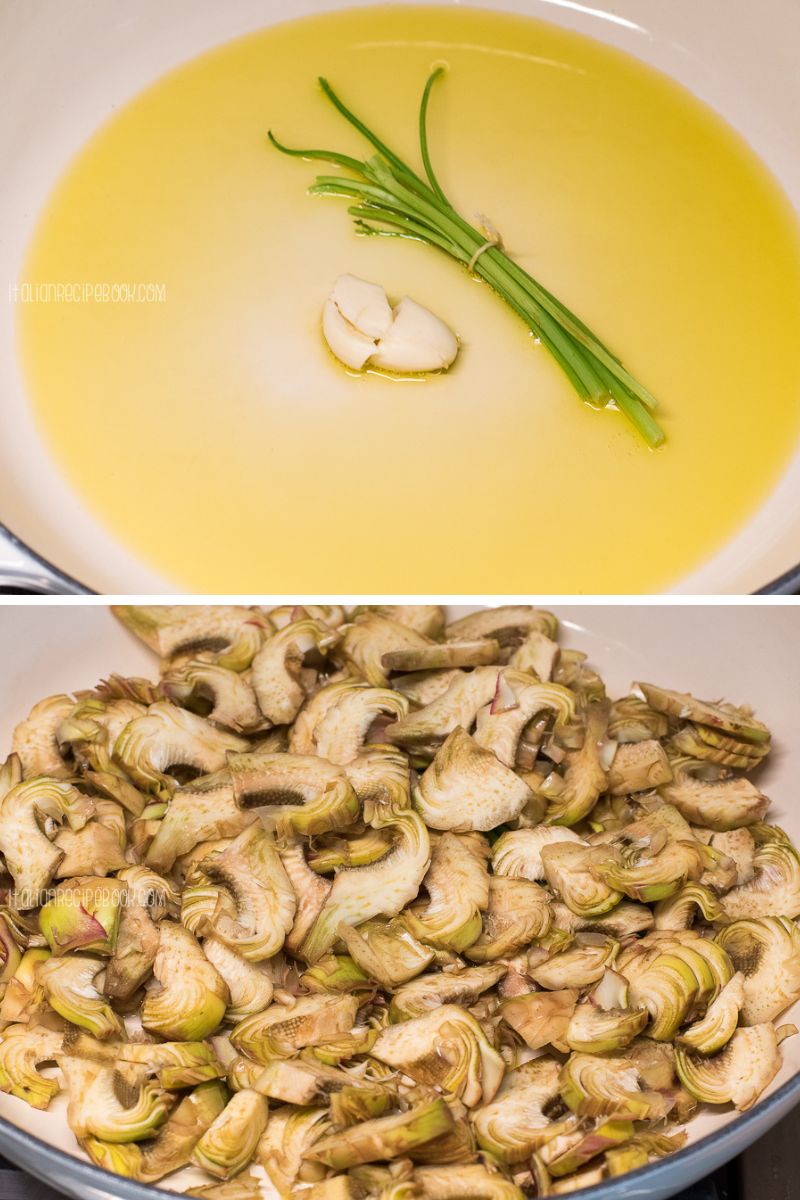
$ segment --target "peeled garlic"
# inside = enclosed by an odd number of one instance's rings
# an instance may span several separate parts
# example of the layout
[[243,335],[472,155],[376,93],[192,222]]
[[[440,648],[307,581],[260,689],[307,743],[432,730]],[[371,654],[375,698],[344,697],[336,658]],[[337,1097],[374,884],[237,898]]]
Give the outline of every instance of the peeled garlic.
[[346,273],[337,279],[323,309],[322,326],[325,339],[332,352],[348,366],[359,370],[369,364],[391,371],[406,372],[426,372],[444,369],[452,363],[458,352],[458,342],[452,331],[434,314],[408,297],[404,297],[396,307],[392,308],[382,287]]

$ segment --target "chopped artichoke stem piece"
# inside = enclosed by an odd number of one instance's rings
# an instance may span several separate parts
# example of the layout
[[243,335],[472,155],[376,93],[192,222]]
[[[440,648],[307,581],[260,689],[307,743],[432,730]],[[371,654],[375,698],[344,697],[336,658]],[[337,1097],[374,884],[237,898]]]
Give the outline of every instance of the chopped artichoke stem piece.
[[527,784],[491,752],[480,747],[462,727],[457,727],[448,737],[423,776],[414,796],[416,805],[425,821],[431,828],[459,832],[472,830],[487,831],[516,818],[534,796]]
[[303,666],[306,655],[313,651],[323,654],[336,638],[327,626],[308,618],[302,618],[291,623],[267,638],[252,660],[251,681],[263,716],[274,725],[290,724],[296,717],[307,695],[307,690],[303,685]]
[[153,1135],[165,1121],[173,1099],[160,1087],[147,1080],[147,1068],[129,1065],[123,1070],[110,1063],[62,1055],[58,1060],[68,1093],[67,1121],[78,1139],[93,1137],[110,1143],[121,1143],[141,1141]]
[[518,646],[531,631],[538,631],[551,638],[557,637],[558,621],[553,614],[530,605],[509,605],[484,609],[449,623],[445,629],[447,639],[461,638],[492,637],[502,646]]
[[57,824],[66,819],[71,829],[78,830],[84,826],[94,810],[93,802],[69,783],[58,779],[39,777],[17,784],[8,791],[0,803],[0,848],[8,871],[14,878],[15,907],[22,910],[38,906],[43,891],[51,881],[64,853],[50,841],[41,827],[47,821]]
[[490,1102],[503,1078],[505,1063],[488,1041],[482,1027],[472,1015],[456,1005],[444,1005],[436,1011],[384,1029],[379,1035],[372,1048],[372,1056],[425,1085],[439,1087],[448,1094],[458,1097],[468,1107]]
[[417,896],[419,887],[430,863],[430,838],[423,820],[412,810],[399,810],[389,807],[388,812],[377,815],[374,824],[391,829],[397,839],[392,850],[377,862],[365,867],[341,870],[336,876],[328,896],[316,920],[301,947],[301,954],[310,962],[315,961],[329,950],[336,938],[340,924],[359,925],[379,915],[392,917]]
[[26,1025],[13,1025],[3,1030],[0,1040],[0,1091],[9,1093],[25,1101],[34,1108],[46,1109],[54,1095],[59,1091],[58,1081],[41,1075],[37,1068],[42,1064],[54,1062],[60,1054],[62,1039],[60,1034],[42,1027],[31,1028]]
[[500,650],[499,644],[493,639],[476,638],[426,644],[384,652],[381,657],[381,664],[384,670],[391,672],[397,671],[408,672],[424,670],[472,667],[494,664],[498,661]]
[[158,986],[147,993],[141,1012],[142,1026],[162,1037],[188,1041],[202,1039],[214,1031],[223,1019],[229,999],[228,989],[219,973],[206,957],[194,936],[180,925],[166,920],[159,924],[159,945],[153,969]]
[[[198,864],[198,870],[218,887],[227,890],[235,903],[235,918],[224,911],[218,911],[208,923],[208,930],[201,924],[194,925],[198,932],[210,933],[229,944],[248,960],[256,962],[271,958],[282,948],[286,936],[292,927],[296,909],[296,896],[272,837],[259,823],[249,826],[222,851],[210,855]],[[196,893],[190,886],[184,893],[184,909]]]
[[673,774],[668,758],[659,741],[649,740],[635,743],[621,744],[616,753],[608,777],[608,789],[612,795],[623,795],[652,789],[671,782]]
[[681,1081],[691,1094],[704,1103],[715,1104],[733,1103],[738,1110],[743,1111],[751,1107],[774,1077],[781,1065],[778,1036],[772,1023],[765,1023],[735,1030],[731,1038],[720,1053],[710,1058],[697,1059],[678,1045],[676,1052],[676,1068]]
[[767,916],[755,919],[743,919],[735,921],[717,934],[716,942],[727,954],[742,977],[743,998],[740,1005],[744,1025],[756,1025],[772,1020],[800,998],[800,930],[794,922],[785,917]]
[[502,1017],[520,1036],[531,1050],[535,1050],[551,1045],[560,1050],[567,1050],[566,1036],[580,993],[576,987],[562,990],[531,992],[518,996],[504,1002],[500,1010]]
[[368,921],[356,928],[343,924],[339,926],[338,934],[351,956],[364,972],[385,988],[392,990],[401,986],[417,976],[433,961],[434,951],[417,940],[409,931],[403,918],[399,917],[389,921],[375,920]]
[[254,1091],[245,1089],[234,1094],[226,1106],[197,1142],[191,1155],[191,1161],[219,1179],[227,1179],[241,1171],[250,1161],[267,1124],[268,1114],[267,1102],[263,1096]]
[[95,986],[94,980],[103,968],[102,961],[85,955],[73,954],[62,958],[51,958],[39,967],[37,974],[50,1006],[66,1020],[84,1029],[101,1039],[122,1034],[122,1023]]
[[124,881],[96,877],[75,878],[59,886],[39,912],[39,926],[54,955],[63,955],[74,949],[104,955],[112,955],[115,946],[122,908],[127,890]]
[[344,1170],[359,1164],[401,1158],[419,1146],[450,1131],[454,1121],[445,1100],[435,1098],[427,1103],[415,1106],[402,1113],[367,1121],[336,1133],[315,1143],[307,1156],[337,1170]]
[[495,874],[524,878],[534,882],[544,881],[546,877],[542,857],[542,851],[544,847],[557,842],[571,842],[581,845],[585,844],[582,838],[571,829],[559,826],[538,825],[533,828],[514,830],[503,833],[494,843],[492,850],[492,867]]
[[157,870],[170,870],[177,859],[188,853],[203,842],[236,836],[257,819],[256,814],[242,810],[236,802],[229,772],[225,770],[194,780],[174,793],[164,816],[158,825],[146,857],[147,864]]
[[484,837],[475,833],[462,835],[446,832],[433,843],[431,863],[422,883],[428,894],[429,902],[424,908],[409,908],[405,916],[406,926],[415,937],[439,949],[448,949],[458,952],[475,942],[482,930],[482,913],[489,904],[489,879],[486,863],[491,851]]
[[301,996],[291,1007],[276,1002],[264,1010],[240,1022],[231,1033],[231,1042],[237,1050],[262,1063],[266,1064],[276,1057],[289,1057],[305,1046],[319,1045],[349,1033],[353,1027],[359,1002],[356,996],[322,995]]

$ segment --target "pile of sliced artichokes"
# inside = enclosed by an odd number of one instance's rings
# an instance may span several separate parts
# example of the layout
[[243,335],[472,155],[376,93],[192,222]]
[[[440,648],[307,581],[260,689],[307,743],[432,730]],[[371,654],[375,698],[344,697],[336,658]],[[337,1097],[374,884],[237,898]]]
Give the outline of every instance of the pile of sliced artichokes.
[[631,1171],[683,1145],[686,1124],[700,1104],[750,1107],[781,1067],[780,1042],[796,1030],[778,1019],[800,996],[800,858],[782,829],[765,821],[769,802],[750,777],[770,751],[770,731],[745,707],[708,702],[644,682],[613,702],[583,654],[559,647],[553,615],[524,605],[486,610],[448,624],[433,605],[371,608],[119,607],[116,616],[160,658],[159,682],[112,675],[92,691],[43,699],[17,728],[0,779],[0,844],[6,883],[0,919],[0,1088],[42,1110],[63,1092],[69,1125],[91,1161],[132,1179],[153,1183],[185,1167],[197,1167],[191,1194],[233,1200],[301,1194],[311,1200],[498,1199],[558,1195]]

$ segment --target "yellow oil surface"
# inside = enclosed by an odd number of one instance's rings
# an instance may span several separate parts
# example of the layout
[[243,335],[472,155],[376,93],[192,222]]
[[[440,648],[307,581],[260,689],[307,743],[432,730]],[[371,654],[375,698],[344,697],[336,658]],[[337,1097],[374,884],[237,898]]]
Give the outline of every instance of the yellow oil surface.
[[[180,67],[122,108],[86,145],[56,189],[35,232],[24,277],[31,282],[159,283],[166,289],[164,302],[21,305],[20,335],[31,400],[50,446],[75,487],[119,539],[181,586],[202,591],[457,592],[643,592],[671,585],[734,534],[775,483],[799,436],[800,396],[795,334],[800,325],[800,241],[788,204],[754,154],[716,115],[662,75],[592,40],[528,19],[457,7],[386,7],[348,11],[284,24],[230,43]],[[315,78],[324,73],[356,111],[415,163],[419,92],[433,63],[451,68],[431,101],[431,149],[443,185],[464,215],[487,214],[516,258],[589,323],[659,398],[667,445],[650,452],[617,414],[588,408],[505,304],[444,254],[415,242],[356,238],[343,201],[306,195],[315,165],[282,157],[265,143],[268,126],[288,142],[362,153],[363,144],[323,100]],[[348,373],[322,345],[319,313],[334,278],[345,271],[383,283],[392,298],[409,294],[449,321],[463,344],[449,374],[417,381]]]

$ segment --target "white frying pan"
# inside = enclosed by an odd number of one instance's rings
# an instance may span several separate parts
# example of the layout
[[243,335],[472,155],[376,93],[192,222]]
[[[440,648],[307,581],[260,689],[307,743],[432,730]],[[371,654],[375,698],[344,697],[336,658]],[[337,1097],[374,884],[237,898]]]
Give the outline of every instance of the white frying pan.
[[[345,6],[333,0],[81,0],[3,0],[0,10],[0,288],[18,279],[23,251],[49,191],[74,154],[111,111],[173,66],[220,42],[278,20]],[[800,36],[800,4],[789,0],[586,0],[475,0],[483,6],[532,14],[580,31],[627,50],[676,78],[724,115],[758,151],[800,210],[800,156],[797,152],[797,114],[800,110],[800,76],[795,65]],[[159,576],[116,541],[69,488],[42,442],[26,401],[16,358],[13,305],[2,291],[0,303],[0,519],[35,555],[0,533],[0,580],[55,591],[91,590],[114,593],[174,592],[174,583]],[[674,590],[691,593],[745,593],[763,588],[785,575],[772,590],[792,591],[800,578],[800,446],[787,471],[760,510],[737,536]]]

